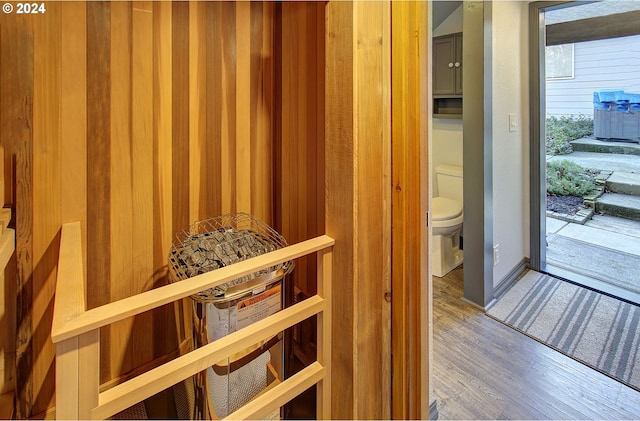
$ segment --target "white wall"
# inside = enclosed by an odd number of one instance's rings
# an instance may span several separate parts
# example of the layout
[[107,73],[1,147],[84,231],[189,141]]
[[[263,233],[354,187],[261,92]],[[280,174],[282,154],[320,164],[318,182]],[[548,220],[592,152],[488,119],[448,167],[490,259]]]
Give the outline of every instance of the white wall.
[[[433,118],[432,125],[432,167],[433,193],[434,197],[438,195],[437,186],[435,182],[435,170],[436,166],[441,164],[463,166],[463,154],[462,119],[451,119]],[[463,32],[463,8],[460,6],[432,32],[434,37]]]
[[433,195],[438,197],[439,193],[435,181],[435,167],[442,164],[448,165],[463,166],[463,134],[462,119],[434,119],[432,127],[432,164],[434,185],[433,188]]
[[[514,1],[494,1],[492,5],[492,60],[493,70],[492,81],[493,87],[491,92],[493,108],[492,126],[493,134],[493,231],[494,245],[499,244],[500,261],[494,268],[494,286],[504,279],[529,253],[529,155],[528,32],[528,2]],[[515,113],[517,127],[513,133],[509,131],[509,113]]]
[[[494,244],[499,244],[500,262],[494,267],[493,282],[495,286],[529,255],[529,104],[528,8],[528,2],[512,1],[494,1],[491,8],[493,61],[493,91],[485,94],[492,96],[493,112],[492,122],[493,126],[493,230]],[[463,165],[463,132],[461,119],[434,119],[432,127],[432,169],[440,164]],[[459,8],[434,31],[433,37],[462,31],[462,8]],[[515,113],[517,126],[516,132],[509,132],[509,113]],[[438,193],[434,185],[434,196]]]
[[547,115],[562,115],[581,114],[593,117],[593,91],[603,89],[622,89],[628,92],[640,92],[640,35],[631,36],[576,43],[574,45],[574,78],[570,79],[550,80],[546,81],[546,99]]

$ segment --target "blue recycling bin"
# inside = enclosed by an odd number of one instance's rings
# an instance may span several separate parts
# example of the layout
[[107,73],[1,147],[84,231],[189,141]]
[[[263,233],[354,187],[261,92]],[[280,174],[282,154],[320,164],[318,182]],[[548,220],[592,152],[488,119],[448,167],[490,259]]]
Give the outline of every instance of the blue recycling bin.
[[615,89],[602,89],[594,92],[593,96],[594,114],[594,136],[599,139],[608,140],[615,140],[640,142],[640,93],[627,93],[623,90]]

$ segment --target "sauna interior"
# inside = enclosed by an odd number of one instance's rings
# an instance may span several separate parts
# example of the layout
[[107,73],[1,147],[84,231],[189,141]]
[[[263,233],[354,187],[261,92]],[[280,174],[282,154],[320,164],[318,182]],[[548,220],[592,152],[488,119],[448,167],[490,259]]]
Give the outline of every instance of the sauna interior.
[[[3,14],[0,18],[0,142],[4,151],[3,172],[6,226],[15,236],[15,252],[8,254],[1,292],[0,418],[56,418],[56,347],[51,339],[63,224],[79,222],[87,310],[168,285],[167,256],[177,233],[194,222],[221,215],[245,211],[272,227],[292,245],[325,234],[334,238],[331,349],[331,418],[419,417],[428,383],[428,326],[428,302],[419,284],[428,271],[426,229],[418,228],[427,205],[426,159],[426,104],[414,92],[426,90],[427,30],[417,31],[426,20],[427,6],[411,2],[228,2],[224,1],[45,2],[46,12],[35,14]],[[192,317],[189,297],[100,328],[99,381],[102,392],[185,354],[193,345],[188,325]],[[291,373],[317,359],[316,318],[309,318],[295,326],[284,349]],[[296,260],[287,295],[291,304],[317,294],[318,260],[312,255]],[[144,400],[149,418],[177,418],[168,390]],[[315,393],[308,393],[281,414],[295,418],[314,417]],[[391,79],[391,61],[402,77]],[[391,96],[404,104],[402,109],[391,106]]]

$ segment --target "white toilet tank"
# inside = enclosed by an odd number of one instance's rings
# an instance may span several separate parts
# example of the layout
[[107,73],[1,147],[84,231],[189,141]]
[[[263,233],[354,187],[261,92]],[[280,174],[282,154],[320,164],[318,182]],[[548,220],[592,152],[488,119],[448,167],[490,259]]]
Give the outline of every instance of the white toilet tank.
[[463,169],[462,167],[447,165],[438,165],[436,168],[436,180],[438,188],[438,196],[458,200],[461,202],[463,201]]

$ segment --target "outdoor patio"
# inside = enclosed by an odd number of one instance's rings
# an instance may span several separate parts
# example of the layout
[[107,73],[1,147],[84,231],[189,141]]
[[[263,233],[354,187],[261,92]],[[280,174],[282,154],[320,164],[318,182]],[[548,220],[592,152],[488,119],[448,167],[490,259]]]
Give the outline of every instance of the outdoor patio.
[[619,291],[616,295],[623,294],[630,298],[634,296],[640,297],[640,278],[638,274],[640,270],[640,221],[634,221],[607,215],[595,215],[583,225],[563,221],[547,217],[547,263],[611,285],[610,292]]
[[[568,159],[584,167],[611,172],[606,185],[605,193],[596,203],[596,211],[591,218],[573,218],[582,224],[554,218],[548,212],[547,219],[547,265],[577,274],[595,281],[588,286],[598,289],[606,289],[610,293],[640,304],[640,220],[636,220],[633,212],[640,209],[640,185],[635,184],[640,177],[640,144],[625,142],[608,142],[591,139],[582,139],[573,143],[575,151],[570,154],[548,157],[548,160]],[[607,207],[611,201],[616,202],[616,206],[612,208]],[[625,180],[621,186],[616,186],[617,180]],[[622,188],[624,194],[610,191]]]

